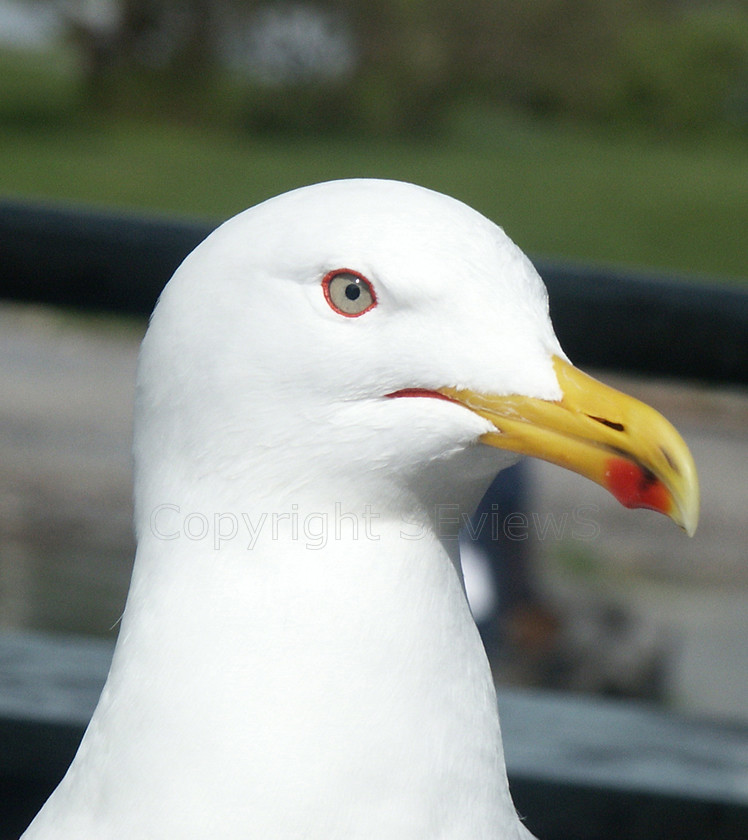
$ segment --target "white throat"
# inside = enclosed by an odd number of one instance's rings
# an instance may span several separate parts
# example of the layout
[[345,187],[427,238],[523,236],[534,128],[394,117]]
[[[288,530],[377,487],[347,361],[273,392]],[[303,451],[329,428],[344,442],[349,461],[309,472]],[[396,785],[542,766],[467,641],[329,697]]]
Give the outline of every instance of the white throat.
[[[238,544],[198,551],[184,535],[169,542],[142,536],[137,566],[110,677],[81,750],[61,790],[86,798],[79,809],[91,819],[68,827],[51,802],[47,807],[62,836],[115,838],[120,836],[239,837],[248,829],[256,837],[434,838],[512,837],[519,829],[507,787],[493,684],[483,649],[445,542],[402,522],[377,521],[376,538],[336,539],[317,552],[288,533],[262,533],[251,551]],[[159,808],[142,807],[155,796]]]

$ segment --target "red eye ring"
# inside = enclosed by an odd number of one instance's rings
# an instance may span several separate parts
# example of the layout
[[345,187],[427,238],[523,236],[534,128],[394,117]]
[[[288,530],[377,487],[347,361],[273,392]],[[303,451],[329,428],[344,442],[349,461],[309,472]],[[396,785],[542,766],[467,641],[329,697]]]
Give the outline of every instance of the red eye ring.
[[345,317],[353,318],[361,316],[377,305],[377,298],[372,283],[362,274],[354,270],[346,268],[340,268],[327,273],[321,282],[326,301],[335,312]]

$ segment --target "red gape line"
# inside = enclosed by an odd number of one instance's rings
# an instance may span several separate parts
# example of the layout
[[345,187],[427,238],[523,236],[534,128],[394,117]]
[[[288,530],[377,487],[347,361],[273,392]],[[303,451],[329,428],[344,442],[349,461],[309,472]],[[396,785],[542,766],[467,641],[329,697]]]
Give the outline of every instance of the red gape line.
[[628,508],[645,508],[666,514],[672,509],[672,502],[669,492],[661,481],[645,470],[639,465],[620,458],[612,458],[607,462],[605,472],[607,489],[612,493],[621,504]]
[[388,398],[411,397],[422,397],[438,399],[456,403],[455,400],[437,391],[421,388],[408,388],[406,389],[402,389],[387,395]]

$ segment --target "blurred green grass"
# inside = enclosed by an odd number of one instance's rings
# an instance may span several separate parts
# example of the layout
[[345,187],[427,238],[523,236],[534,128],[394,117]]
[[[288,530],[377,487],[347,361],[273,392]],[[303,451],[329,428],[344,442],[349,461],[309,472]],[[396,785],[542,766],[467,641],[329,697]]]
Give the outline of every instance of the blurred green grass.
[[333,178],[384,177],[413,181],[461,198],[501,224],[522,248],[534,255],[691,273],[718,278],[748,278],[748,147],[737,138],[712,135],[688,138],[536,121],[481,106],[467,107],[454,114],[445,133],[428,141],[367,137],[353,130],[351,136],[253,137],[230,127],[222,100],[216,100],[214,119],[179,123],[140,116],[106,115],[82,109],[76,74],[65,56],[0,54],[0,195],[72,202],[220,220],[262,199],[300,185]]

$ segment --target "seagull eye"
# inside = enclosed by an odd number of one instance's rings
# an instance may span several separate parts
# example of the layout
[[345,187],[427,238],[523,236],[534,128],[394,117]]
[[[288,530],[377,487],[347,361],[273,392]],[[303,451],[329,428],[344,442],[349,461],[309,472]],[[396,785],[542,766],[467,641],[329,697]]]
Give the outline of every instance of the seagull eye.
[[337,313],[349,317],[356,317],[363,314],[375,306],[377,302],[373,287],[369,280],[357,272],[347,269],[339,269],[330,272],[325,276],[322,282],[323,289],[327,302]]

